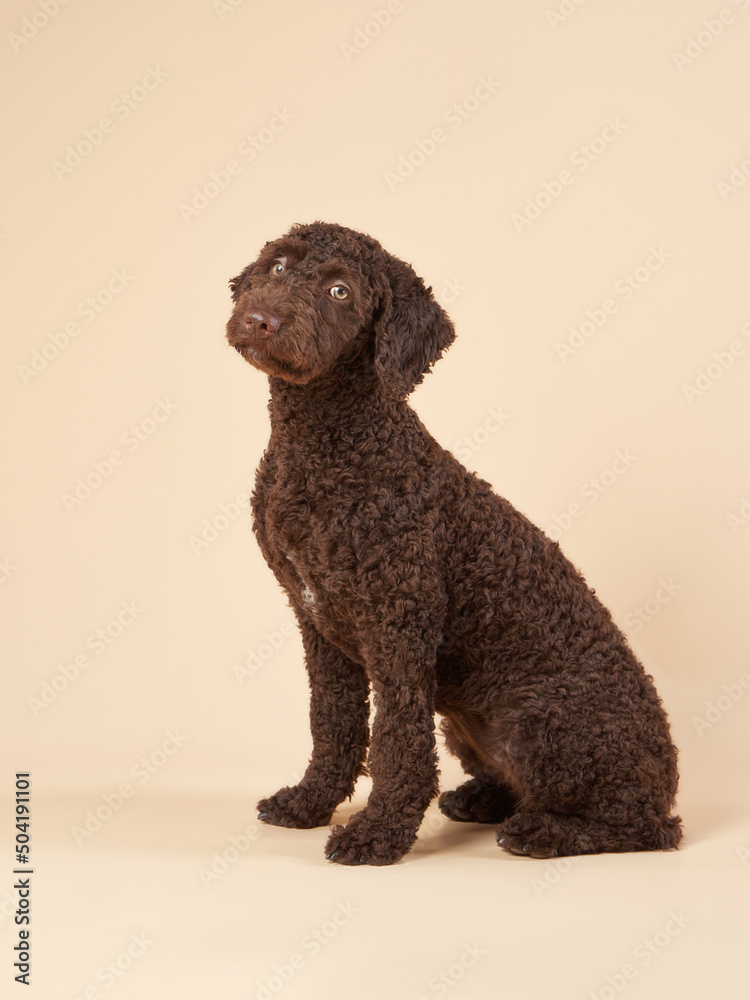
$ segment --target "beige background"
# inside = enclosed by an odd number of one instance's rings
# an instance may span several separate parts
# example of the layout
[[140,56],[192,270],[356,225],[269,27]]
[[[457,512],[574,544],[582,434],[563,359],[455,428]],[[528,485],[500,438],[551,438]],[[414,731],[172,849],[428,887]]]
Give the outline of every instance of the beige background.
[[[2,793],[9,811],[15,770],[33,772],[33,997],[167,1000],[318,997],[583,998],[734,995],[745,974],[750,846],[747,746],[750,674],[747,626],[750,519],[748,452],[750,161],[750,3],[571,0],[349,2],[105,3],[11,2],[3,5],[3,298],[4,514],[0,547],[4,648]],[[394,869],[344,870],[323,861],[326,829],[299,833],[258,826],[253,804],[303,771],[309,751],[306,681],[290,613],[255,544],[244,499],[268,435],[266,380],[241,362],[223,341],[228,280],[292,222],[334,221],[370,232],[432,283],[456,323],[459,339],[413,400],[434,435],[561,542],[627,632],[665,699],[681,755],[685,848],[676,854],[602,857],[550,864],[502,855],[489,829],[451,825],[432,806],[415,850]],[[13,857],[6,822],[0,868],[1,980],[12,985]],[[95,489],[80,502],[66,500],[88,476]],[[444,762],[444,788],[459,778],[455,762]],[[342,817],[364,802],[364,784]]]

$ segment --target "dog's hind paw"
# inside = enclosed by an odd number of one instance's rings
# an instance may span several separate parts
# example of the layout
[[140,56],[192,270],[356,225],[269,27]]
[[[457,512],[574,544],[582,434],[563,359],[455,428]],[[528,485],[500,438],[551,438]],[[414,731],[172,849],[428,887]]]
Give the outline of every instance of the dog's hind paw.
[[498,827],[496,838],[499,846],[510,853],[540,859],[634,849],[626,839],[618,844],[619,834],[616,829],[577,815],[537,811],[528,811],[515,814]]
[[450,819],[463,822],[498,823],[512,815],[516,808],[517,800],[511,791],[504,785],[485,779],[473,778],[454,790],[445,792],[439,797],[438,806],[442,813]]
[[497,843],[511,853],[544,859],[559,856],[571,856],[604,853],[614,853],[644,850],[668,850],[677,846],[681,833],[679,817],[664,817],[648,822],[639,814],[630,825],[608,823],[579,815],[529,810],[515,814],[500,825],[497,831]]

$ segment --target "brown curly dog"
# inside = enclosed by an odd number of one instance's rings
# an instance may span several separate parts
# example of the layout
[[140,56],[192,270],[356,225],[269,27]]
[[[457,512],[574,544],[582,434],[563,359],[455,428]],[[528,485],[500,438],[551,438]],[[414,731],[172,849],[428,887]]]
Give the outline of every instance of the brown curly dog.
[[[439,790],[434,715],[440,712],[446,744],[472,778],[440,798],[440,809],[451,819],[498,824],[497,841],[506,851],[537,857],[676,848],[681,838],[680,819],[670,815],[677,787],[677,756],[657,691],[607,611],[555,543],[434,441],[405,399],[455,337],[451,321],[410,266],[387,253],[373,238],[337,225],[315,222],[265,245],[257,260],[230,282],[235,307],[227,326],[227,339],[246,361],[270,377],[271,438],[258,470],[252,504],[255,532],[265,558],[288,596],[301,630],[311,691],[312,757],[301,782],[259,802],[260,818],[270,824],[304,828],[327,824],[338,804],[352,795],[357,776],[369,772],[374,783],[366,807],[329,834],[325,857],[340,864],[390,864],[403,857],[414,843],[425,809]],[[368,755],[370,686],[376,709]]]

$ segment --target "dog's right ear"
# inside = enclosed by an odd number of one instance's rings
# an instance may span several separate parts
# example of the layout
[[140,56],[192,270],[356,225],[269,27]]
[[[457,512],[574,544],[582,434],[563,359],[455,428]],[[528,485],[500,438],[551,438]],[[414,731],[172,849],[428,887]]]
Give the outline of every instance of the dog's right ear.
[[250,288],[250,278],[254,265],[250,264],[244,268],[241,273],[229,281],[229,285],[233,302],[237,302],[241,293]]

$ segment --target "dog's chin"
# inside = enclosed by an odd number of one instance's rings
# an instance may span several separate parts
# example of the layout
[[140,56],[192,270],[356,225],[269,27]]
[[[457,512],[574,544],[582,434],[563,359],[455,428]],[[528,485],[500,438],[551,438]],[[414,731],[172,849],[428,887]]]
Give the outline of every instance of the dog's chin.
[[316,373],[293,365],[272,355],[268,351],[262,350],[247,344],[234,344],[235,349],[245,361],[268,376],[281,379],[296,384],[305,384],[313,378]]

